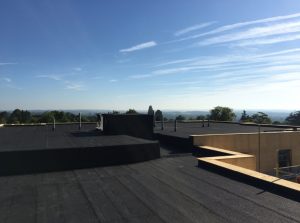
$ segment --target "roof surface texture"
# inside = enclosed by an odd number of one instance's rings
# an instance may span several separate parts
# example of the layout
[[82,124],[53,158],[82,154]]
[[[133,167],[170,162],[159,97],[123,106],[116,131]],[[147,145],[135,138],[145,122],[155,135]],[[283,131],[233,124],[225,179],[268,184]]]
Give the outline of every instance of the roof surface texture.
[[0,177],[0,222],[73,222],[182,222],[300,222],[300,205],[296,202],[262,190],[258,188],[232,180],[196,167],[196,159],[190,155],[182,155],[180,156],[171,156],[151,161],[135,164],[68,171],[29,175]]
[[[235,123],[226,123],[210,122],[209,126],[208,128],[207,123],[206,121],[204,127],[201,126],[204,125],[200,122],[188,123],[177,122],[177,129],[175,133],[174,128],[174,122],[169,122],[164,124],[164,130],[161,130],[161,125],[160,123],[156,123],[155,132],[156,133],[164,135],[176,136],[177,137],[187,138],[191,135],[214,134],[237,133],[251,133],[258,132],[259,130],[258,126],[246,125],[242,125]],[[283,131],[284,129],[283,128],[267,127],[261,127],[261,132],[268,131]]]

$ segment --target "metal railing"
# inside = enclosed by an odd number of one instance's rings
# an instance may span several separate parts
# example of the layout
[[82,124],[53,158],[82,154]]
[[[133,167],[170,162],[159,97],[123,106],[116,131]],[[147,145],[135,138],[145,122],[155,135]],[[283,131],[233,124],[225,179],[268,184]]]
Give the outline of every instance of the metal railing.
[[300,165],[293,165],[295,166],[280,167],[274,168],[275,173],[276,177],[283,179],[288,180],[295,182],[295,181],[299,183],[300,177]]

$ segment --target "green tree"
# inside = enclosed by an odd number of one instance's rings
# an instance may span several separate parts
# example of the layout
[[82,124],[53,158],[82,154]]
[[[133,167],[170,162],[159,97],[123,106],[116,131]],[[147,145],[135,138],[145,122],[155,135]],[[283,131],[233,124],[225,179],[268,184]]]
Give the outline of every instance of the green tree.
[[210,119],[218,121],[232,121],[234,120],[236,116],[232,109],[228,107],[224,107],[218,106],[211,110],[210,111]]
[[251,118],[253,121],[254,122],[258,124],[271,124],[272,122],[272,121],[269,116],[265,113],[261,112],[258,112],[254,114],[251,117]]
[[30,112],[29,111],[25,111],[21,110],[21,121],[20,119],[21,123],[30,123],[32,120],[32,116]]
[[178,115],[175,119],[179,121],[182,121],[186,119],[183,115]]
[[39,122],[44,123],[51,123],[53,122],[53,118],[54,116],[52,112],[50,110],[49,112],[45,112],[42,114],[40,120],[39,118]]
[[206,119],[206,116],[204,115],[200,115],[196,117],[196,120],[201,120]]
[[21,111],[20,109],[16,109],[10,114],[9,118],[8,123],[13,124],[18,124],[20,123],[21,115]]
[[290,114],[285,120],[288,124],[295,125],[300,125],[300,111],[298,111],[294,112],[290,113]]
[[69,112],[63,112],[64,114],[64,116],[63,116],[65,120],[65,122],[78,122],[79,120],[79,114],[77,115],[74,114]]
[[8,120],[9,117],[9,113],[5,111],[1,112],[0,113],[0,124],[5,124]]
[[161,110],[157,110],[155,113],[155,121],[162,121],[163,115],[162,111]]
[[252,122],[252,118],[247,114],[245,110],[243,110],[240,120],[240,122]]
[[54,111],[44,112],[41,117],[39,121],[39,122],[46,123],[51,123],[53,122],[53,118],[55,118],[55,120],[58,124],[59,121],[60,123],[67,122],[78,122],[79,120],[79,116],[69,112],[57,111],[56,110]]
[[97,122],[97,116],[95,115],[82,115],[81,118],[82,122]]
[[21,110],[19,109],[15,109],[10,115],[9,120],[8,118],[8,123],[15,124],[26,123],[30,123],[31,121],[31,113],[28,111]]
[[128,112],[127,110],[125,114],[138,114],[138,112],[137,111],[133,109],[129,109]]

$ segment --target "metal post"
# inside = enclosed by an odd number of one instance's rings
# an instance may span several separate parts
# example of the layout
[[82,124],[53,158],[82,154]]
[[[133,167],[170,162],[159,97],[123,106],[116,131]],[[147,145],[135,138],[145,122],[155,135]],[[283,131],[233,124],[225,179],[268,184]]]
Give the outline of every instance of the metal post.
[[208,119],[207,127],[211,126],[210,125],[210,119]]
[[203,118],[202,123],[202,127],[205,127],[205,122]]
[[176,133],[177,129],[177,119],[175,119],[174,124],[174,130]]
[[101,119],[100,114],[97,114],[97,119],[96,128],[100,128],[100,123]]
[[55,121],[55,117],[53,115],[53,126],[52,130],[55,131],[56,124]]
[[162,115],[161,124],[161,130],[164,130],[164,119]]
[[261,156],[260,158],[261,154],[261,144],[260,146],[261,142],[260,144],[261,138],[261,126],[262,125],[258,124],[258,128],[259,132],[258,137],[258,170],[260,173],[261,169],[260,166]]
[[279,155],[279,151],[277,148],[277,155],[276,153],[277,157],[276,155],[277,160],[276,165],[276,177],[280,178],[279,177],[279,158],[278,160]]
[[80,131],[82,126],[81,121],[81,113],[79,113],[79,129]]

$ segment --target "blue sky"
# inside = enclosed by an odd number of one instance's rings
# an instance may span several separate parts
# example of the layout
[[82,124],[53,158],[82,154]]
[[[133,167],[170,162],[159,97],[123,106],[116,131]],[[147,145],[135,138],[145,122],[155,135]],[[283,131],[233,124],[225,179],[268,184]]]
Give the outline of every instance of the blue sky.
[[1,0],[0,8],[0,110],[17,108],[28,109],[123,109],[133,108],[146,110],[150,104],[156,109],[196,110],[209,109],[217,105],[228,106],[237,109],[280,109],[299,110],[300,79],[300,1],[290,0],[230,0],[226,1],[212,0],[193,1],[181,0],[150,1],[130,0],[125,1],[73,0]]

